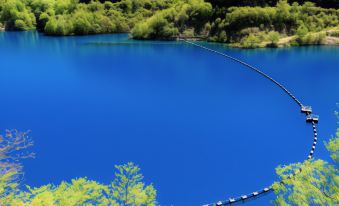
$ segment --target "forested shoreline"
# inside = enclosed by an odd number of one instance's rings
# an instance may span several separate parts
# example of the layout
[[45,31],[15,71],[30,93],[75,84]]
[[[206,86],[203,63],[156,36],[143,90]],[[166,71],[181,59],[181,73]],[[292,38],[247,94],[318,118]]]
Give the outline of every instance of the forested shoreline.
[[74,0],[0,0],[0,28],[7,30],[17,30],[22,31],[37,30],[46,34],[55,36],[115,33],[129,33],[133,39],[158,39],[167,40],[179,38],[191,38],[224,43],[237,47],[249,48],[315,44],[339,44],[339,1],[333,0],[312,0],[308,1],[300,0],[256,0],[252,1],[246,0],[237,1],[233,0],[123,0],[100,1],[90,0],[83,1]]

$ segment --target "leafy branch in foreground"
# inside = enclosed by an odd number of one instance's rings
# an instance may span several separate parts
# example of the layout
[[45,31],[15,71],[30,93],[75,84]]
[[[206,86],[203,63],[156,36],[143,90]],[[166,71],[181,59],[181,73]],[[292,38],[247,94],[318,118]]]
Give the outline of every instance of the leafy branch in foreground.
[[[293,164],[283,167],[279,166],[276,171],[282,181],[274,183],[273,187],[277,197],[274,203],[280,206],[286,206],[295,205],[304,206],[315,205],[330,206],[339,204],[339,173],[338,169],[339,159],[339,128],[337,129],[336,137],[332,138],[328,143],[325,143],[326,147],[330,154],[332,161],[328,162],[320,159],[316,160],[308,160],[302,163]],[[297,174],[294,177],[293,174]]]
[[16,130],[6,130],[5,136],[0,135],[0,205],[4,206],[94,206],[156,206],[156,191],[152,184],[146,185],[143,181],[143,177],[138,166],[133,163],[129,163],[122,165],[115,166],[115,178],[112,183],[108,185],[99,183],[87,178],[78,178],[74,179],[69,182],[63,180],[59,185],[49,184],[38,187],[25,186],[26,189],[19,190],[20,182],[23,175],[23,167],[20,160],[32,157],[34,157],[34,153],[30,152],[28,149],[33,146],[33,141],[28,136],[28,132],[20,132]]
[[29,137],[27,132],[20,132],[16,130],[6,130],[5,135],[0,135],[0,205],[5,205],[7,201],[13,198],[15,193],[18,188],[19,183],[21,178],[23,174],[22,167],[20,160],[28,158],[34,157],[34,153],[28,151],[27,149],[33,146],[33,141]]
[[80,178],[74,179],[69,182],[63,181],[61,184],[57,185],[50,184],[34,188],[27,186],[27,190],[24,190],[12,196],[11,199],[6,202],[5,206],[77,206],[84,206],[82,205],[91,206],[95,205],[98,206],[156,206],[156,191],[153,185],[146,185],[142,182],[143,176],[140,172],[140,168],[132,163],[128,163],[120,166],[116,166],[115,180],[109,185],[102,184],[87,178]]

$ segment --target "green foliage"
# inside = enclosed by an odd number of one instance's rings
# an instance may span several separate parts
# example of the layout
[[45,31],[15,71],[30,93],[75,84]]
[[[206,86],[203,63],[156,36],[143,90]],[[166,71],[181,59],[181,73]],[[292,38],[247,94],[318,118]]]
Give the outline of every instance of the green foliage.
[[301,36],[301,38],[306,36],[308,34],[308,30],[306,26],[303,24],[301,24],[297,29],[296,35],[297,34],[300,38]]
[[311,45],[322,44],[324,41],[326,36],[325,33],[321,32],[319,33],[305,34],[301,36],[298,35],[296,39],[296,43],[299,45]]
[[339,160],[339,128],[337,129],[336,138],[331,139],[326,145],[326,147],[331,154],[331,157],[336,164],[337,169],[339,165],[338,166]]
[[[51,15],[44,15],[44,20],[48,19],[45,24],[41,23],[44,27],[45,32],[50,35],[84,35],[88,34],[111,33],[128,32],[138,22],[142,21],[146,18],[150,17],[157,10],[169,7],[171,1],[139,0],[132,1],[130,0],[122,0],[115,3],[109,2],[100,3],[99,1],[92,1],[86,4],[82,3],[76,3],[74,4],[70,3],[65,6],[67,9],[62,12],[57,7],[58,3],[53,4],[55,12],[49,12]],[[154,22],[155,27],[156,26],[164,24],[164,21],[160,20],[159,22]],[[39,21],[43,20],[41,14]],[[164,33],[170,32],[165,29]]]
[[166,9],[177,0],[163,0],[159,1],[153,0],[123,0],[113,3],[110,1],[100,2],[95,0],[80,4],[78,0],[26,0],[22,1],[18,0],[0,0],[0,22],[5,22],[7,30],[29,30],[37,28],[38,30],[43,31],[50,35],[79,35],[105,33],[128,32],[138,22],[153,15],[158,10]]
[[115,179],[111,185],[113,192],[112,196],[115,201],[117,205],[121,206],[125,205],[138,206],[146,205],[145,206],[156,206],[156,191],[152,185],[146,186],[142,181],[144,176],[140,172],[140,168],[131,163],[120,165],[121,166],[116,166],[117,171],[115,174]]
[[20,179],[23,174],[22,167],[20,160],[27,158],[33,157],[35,155],[27,150],[27,149],[31,147],[33,144],[32,140],[28,136],[28,132],[20,132],[16,130],[6,130],[5,135],[0,135],[0,205],[7,205],[14,197],[18,188],[19,183]]
[[[132,206],[156,206],[156,191],[153,185],[145,185],[143,181],[143,176],[140,172],[140,168],[132,163],[129,163],[124,165],[116,166],[115,178],[110,185],[106,185],[84,178],[73,179],[69,182],[64,181],[57,185],[50,184],[35,188],[27,187],[27,189],[19,192],[13,193],[9,197],[7,194],[6,202],[3,200],[4,205],[9,206],[80,206],[109,206],[123,206],[127,205]],[[18,185],[7,185],[7,187],[15,187]],[[2,182],[0,177],[0,187]],[[0,204],[2,199],[0,197]]]
[[316,44],[320,44],[323,43],[326,36],[325,33],[322,33],[310,34],[308,28],[303,24],[302,24],[298,27],[296,35],[297,33],[296,43],[300,45]]
[[249,34],[251,35],[245,37],[241,40],[240,45],[244,48],[256,48],[260,46],[260,42],[261,42],[259,38],[253,34]]
[[30,8],[26,5],[24,1],[16,0],[0,0],[0,21],[4,22],[5,24],[6,29],[15,30],[31,30],[35,29],[36,21],[34,14],[30,11]]
[[[121,14],[119,13],[110,12],[110,7],[106,4],[102,4],[98,2],[92,2],[88,4],[76,4],[75,8],[70,13],[66,12],[62,14],[54,14],[48,17],[44,17],[47,19],[44,29],[45,33],[51,35],[80,35],[93,34],[104,33],[123,32],[116,29],[123,29],[127,27],[120,24],[124,24],[124,19],[121,18]],[[116,22],[117,20],[121,20],[117,26]]]
[[339,28],[338,30],[329,32],[327,32],[327,35],[334,37],[339,37]]
[[[256,37],[260,40],[261,45],[265,45],[268,40],[268,46],[277,46],[277,33],[270,33],[271,31],[278,32],[279,36],[289,36],[298,35],[294,44],[321,44],[324,38],[323,34],[311,35],[307,34],[320,32],[339,25],[339,10],[321,8],[312,3],[301,0],[296,1],[276,0],[234,1],[210,0],[206,2],[202,0],[124,0],[112,1],[82,0],[0,0],[0,22],[9,30],[26,30],[37,29],[49,35],[80,35],[108,33],[130,32],[132,37],[138,39],[173,39],[178,36],[183,37],[203,38],[212,41],[231,43],[252,47]],[[314,0],[315,4],[320,5],[320,1]],[[259,31],[251,30],[258,27]]]
[[[277,197],[275,201],[276,205],[286,206],[289,205],[298,205],[302,206],[315,205],[319,205],[330,206],[335,205],[338,200],[339,202],[339,192],[338,188],[339,184],[338,177],[338,171],[335,166],[322,160],[314,160],[310,161],[305,161],[304,163],[294,164],[288,166],[282,167],[278,167],[276,171],[283,181],[283,183],[275,183],[273,186],[274,190],[277,195]],[[288,178],[292,173],[296,173],[296,176],[292,178]]]
[[[333,138],[327,143],[325,145],[328,151],[330,152],[332,160],[336,163],[336,167],[338,170],[339,164],[338,166],[339,160],[339,126],[336,131],[336,136]],[[335,112],[336,115],[339,120],[339,117],[338,112]],[[339,125],[339,122],[336,123]],[[338,105],[339,107],[339,104]]]
[[72,22],[68,21],[68,19],[63,16],[58,16],[56,17],[52,16],[54,17],[50,17],[45,27],[45,33],[51,35],[68,35],[72,33],[73,29],[73,27]]
[[133,28],[132,33],[133,38],[140,39],[152,39],[156,38],[167,39],[172,37],[178,34],[178,29],[176,28],[175,27],[173,23],[169,23],[167,19],[165,17],[165,12],[158,14],[150,18],[145,22],[143,22],[137,25]]
[[[263,6],[261,7],[268,6],[274,6],[280,0],[207,0],[207,2],[211,2],[214,6],[222,7],[241,6]],[[334,8],[339,9],[339,1],[335,0],[288,0],[289,3],[297,2],[300,4],[302,4],[306,2],[314,2],[317,6],[327,8]]]
[[270,42],[269,46],[276,47],[278,46],[278,42],[280,38],[280,34],[278,32],[272,31],[268,33],[267,36],[267,37]]
[[140,168],[136,165],[132,163],[116,166],[115,178],[111,184],[106,185],[84,178],[80,178],[74,179],[69,182],[64,181],[57,185],[49,184],[34,188],[27,186],[25,190],[19,190],[20,179],[23,173],[20,160],[35,156],[27,149],[32,146],[33,142],[28,136],[28,132],[20,132],[16,130],[7,130],[4,136],[0,135],[0,205],[3,206],[95,206],[127,206],[155,206],[157,192],[152,184],[146,185],[143,181],[143,176],[140,172]]
[[0,205],[8,205],[14,198],[15,192],[16,192],[18,187],[18,183],[16,182],[18,174],[18,172],[16,169],[12,168],[13,169],[7,170],[4,174],[0,174]]
[[191,35],[198,35],[207,27],[204,27],[208,21],[212,11],[212,8],[210,4],[206,3],[202,0],[187,0],[183,1],[179,1],[170,8],[163,10],[157,12],[151,17],[145,21],[138,24],[132,29],[131,33],[133,38],[140,39],[151,39],[156,38],[167,39],[172,38],[178,35],[183,33]]
[[283,167],[279,166],[276,171],[282,182],[277,182],[273,184],[274,192],[278,195],[274,203],[280,206],[301,205],[299,206],[317,205],[328,206],[337,205],[339,198],[339,179],[338,172],[339,160],[338,156],[339,152],[339,140],[338,127],[336,137],[330,140],[326,145],[327,148],[330,153],[332,160],[330,163],[322,160],[308,160],[302,163],[288,165]]
[[19,194],[14,198],[10,204],[10,206],[47,206],[61,206],[65,205],[70,206],[89,205],[105,206],[109,205],[110,201],[111,201],[108,196],[109,190],[107,186],[100,184],[94,181],[89,180],[86,178],[73,179],[70,183],[64,182],[57,186],[49,184],[41,187],[35,188],[28,187],[28,191],[24,191]]
[[[319,32],[327,28],[336,27],[339,23],[339,10],[331,9],[327,9],[316,7],[311,3],[307,2],[302,5],[296,3],[289,5],[286,0],[280,0],[275,7],[232,7],[227,9],[224,17],[221,16],[213,21],[211,25],[210,40],[215,41],[219,41],[222,31],[226,31],[228,42],[231,43],[245,41],[243,33],[244,30],[250,28],[259,28],[261,32],[266,32],[275,31],[281,34],[278,36],[291,35],[298,35],[302,33],[304,35],[314,32]],[[304,43],[321,43],[323,39],[323,33],[322,35],[308,36]]]

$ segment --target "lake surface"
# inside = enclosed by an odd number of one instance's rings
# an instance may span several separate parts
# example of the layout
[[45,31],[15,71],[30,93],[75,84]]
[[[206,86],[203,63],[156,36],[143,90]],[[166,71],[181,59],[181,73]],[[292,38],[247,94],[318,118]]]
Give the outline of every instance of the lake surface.
[[[153,182],[158,192],[159,206],[194,206],[226,199],[269,186],[276,179],[275,166],[305,160],[313,142],[312,131],[295,103],[276,86],[256,73],[222,57],[181,42],[139,41],[129,40],[126,34],[73,37],[48,37],[34,32],[0,33],[0,130],[11,129],[30,130],[35,142],[34,150],[38,156],[34,159],[25,161],[25,184],[36,186],[84,176],[107,184],[112,179],[114,165],[132,161],[140,166],[147,182]],[[319,144],[328,139],[335,131],[337,125],[334,113],[339,97],[339,47],[324,46],[275,49],[242,50],[225,48],[218,44],[206,44],[210,47],[242,59],[260,68],[291,90],[304,105],[312,105],[315,113],[320,114],[319,133]],[[254,206],[268,205],[275,195],[271,194],[246,204]],[[315,151],[315,158],[327,158],[327,153],[322,143]]]

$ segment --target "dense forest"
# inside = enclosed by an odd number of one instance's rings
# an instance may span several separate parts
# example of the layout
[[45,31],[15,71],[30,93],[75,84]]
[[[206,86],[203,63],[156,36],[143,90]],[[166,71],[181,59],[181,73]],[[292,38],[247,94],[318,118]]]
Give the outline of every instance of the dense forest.
[[301,0],[173,0],[114,0],[108,1],[80,0],[0,0],[0,27],[9,30],[37,30],[50,35],[81,35],[107,33],[119,33],[123,32],[130,33],[134,39],[162,39],[189,38],[202,39],[210,41],[228,43],[233,46],[250,48],[268,46],[314,44],[320,44],[326,42],[337,43],[339,34],[339,0],[311,0],[307,1]]

